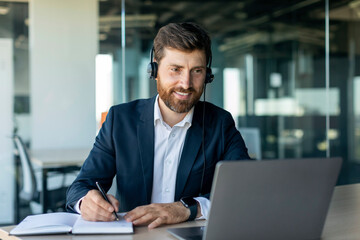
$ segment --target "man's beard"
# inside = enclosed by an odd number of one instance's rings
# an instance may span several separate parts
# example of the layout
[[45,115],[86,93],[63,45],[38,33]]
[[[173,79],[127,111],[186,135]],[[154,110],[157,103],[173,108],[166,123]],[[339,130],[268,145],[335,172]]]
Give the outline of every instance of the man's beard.
[[[177,113],[184,113],[189,112],[194,105],[198,102],[201,96],[203,89],[200,90],[202,91],[197,92],[194,88],[190,87],[189,89],[177,88],[171,88],[166,90],[161,84],[161,82],[160,78],[158,78],[157,83],[157,89],[160,97],[168,108]],[[182,100],[178,99],[174,96],[173,92],[189,93],[191,94],[191,98],[187,100]]]

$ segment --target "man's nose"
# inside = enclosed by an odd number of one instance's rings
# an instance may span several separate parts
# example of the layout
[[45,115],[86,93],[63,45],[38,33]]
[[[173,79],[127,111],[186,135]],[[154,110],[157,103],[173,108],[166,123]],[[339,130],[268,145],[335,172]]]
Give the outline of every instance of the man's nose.
[[187,89],[191,87],[192,83],[191,76],[190,72],[186,71],[184,71],[181,75],[180,83],[182,87],[182,88]]

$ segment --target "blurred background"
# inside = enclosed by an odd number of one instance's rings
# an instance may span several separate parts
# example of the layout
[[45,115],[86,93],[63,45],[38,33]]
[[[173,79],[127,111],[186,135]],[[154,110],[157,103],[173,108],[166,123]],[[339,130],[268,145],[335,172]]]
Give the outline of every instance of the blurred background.
[[[156,84],[147,78],[146,72],[153,40],[159,28],[167,23],[190,21],[201,24],[209,33],[212,38],[213,61],[211,66],[216,79],[207,87],[206,100],[231,112],[253,158],[260,159],[326,157],[342,157],[344,161],[338,185],[360,182],[360,0],[305,0],[275,1],[255,0],[233,1],[216,0],[206,1],[176,0],[64,0],[60,1],[38,0],[20,0],[6,1],[0,0],[0,182],[0,226],[18,222],[26,214],[48,211],[44,204],[51,205],[50,198],[43,198],[42,191],[68,185],[77,175],[63,169],[82,163],[45,167],[46,163],[37,160],[53,157],[84,161],[99,129],[102,112],[106,112],[111,105],[127,102],[140,98],[147,98],[156,95]],[[29,159],[33,175],[37,181],[35,188],[39,195],[37,199],[31,197],[29,201],[39,200],[39,207],[24,208],[21,201],[26,177],[20,147],[14,143],[14,135],[21,137]],[[46,175],[52,170],[60,176],[52,180]]]

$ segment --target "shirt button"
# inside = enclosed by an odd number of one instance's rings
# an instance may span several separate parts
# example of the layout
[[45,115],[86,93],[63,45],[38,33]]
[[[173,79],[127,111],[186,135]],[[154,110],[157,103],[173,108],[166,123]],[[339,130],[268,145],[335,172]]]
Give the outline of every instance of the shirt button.
[[170,159],[169,161],[168,159],[167,164],[170,165],[171,163]]
[[172,137],[176,137],[175,136],[174,132],[173,134],[171,134]]
[[170,191],[168,187],[167,189],[166,187],[165,192],[169,192]]

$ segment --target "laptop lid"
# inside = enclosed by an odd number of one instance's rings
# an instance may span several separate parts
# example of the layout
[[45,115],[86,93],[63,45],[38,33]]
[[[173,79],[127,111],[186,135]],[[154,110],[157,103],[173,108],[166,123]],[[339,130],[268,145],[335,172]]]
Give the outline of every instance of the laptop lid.
[[321,159],[295,159],[252,161],[221,161],[216,167],[214,181],[211,193],[211,207],[205,231],[204,239],[210,240],[215,239],[295,239],[320,239],[333,191],[342,162],[341,158],[323,158]]

